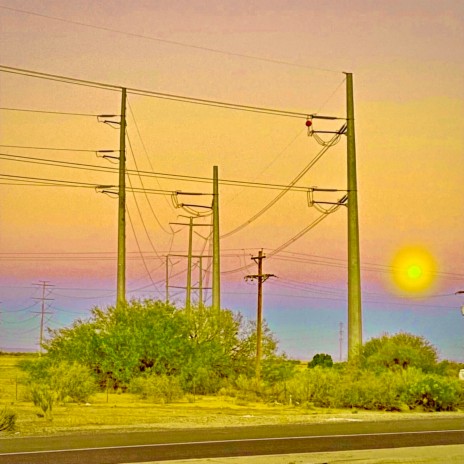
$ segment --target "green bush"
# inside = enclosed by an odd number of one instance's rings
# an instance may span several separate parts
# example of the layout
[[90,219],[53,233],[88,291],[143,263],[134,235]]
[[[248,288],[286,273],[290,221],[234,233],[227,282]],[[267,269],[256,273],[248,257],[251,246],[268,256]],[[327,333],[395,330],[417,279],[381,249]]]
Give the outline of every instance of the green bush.
[[44,417],[50,420],[52,419],[53,407],[59,396],[59,393],[51,388],[47,385],[41,385],[32,383],[30,386],[30,390],[32,398],[34,405],[40,408],[44,412]]
[[324,368],[320,366],[316,366],[315,368],[307,370],[298,374],[286,384],[288,394],[292,396],[292,400],[301,404],[308,403],[312,403],[316,406],[321,407],[337,407],[336,393],[339,388],[341,380],[339,371],[328,368]]
[[183,369],[180,378],[182,389],[187,392],[194,394],[206,395],[207,394],[214,394],[227,384],[227,379],[221,378],[215,370],[210,367],[197,367],[194,369]]
[[313,368],[317,366],[326,367],[330,368],[334,365],[332,357],[328,354],[322,353],[317,353],[313,358],[308,364],[307,367],[309,368]]
[[424,374],[417,370],[410,369],[403,377],[403,387],[401,393],[401,400],[411,408],[420,407],[429,411],[444,411],[453,410],[458,406],[462,399],[462,387],[457,379],[439,376],[435,374]]
[[0,432],[3,431],[10,431],[14,430],[16,421],[16,413],[6,406],[5,406],[3,410],[0,410]]
[[397,374],[388,371],[378,374],[369,371],[365,371],[357,375],[353,376],[348,373],[341,378],[341,383],[335,394],[335,404],[340,407],[357,408],[371,410],[400,410],[402,406],[399,396],[398,389],[400,379]]
[[166,403],[170,403],[183,397],[184,393],[180,385],[180,382],[178,378],[173,376],[151,374],[151,375],[137,377],[132,380],[129,386],[129,392],[140,395],[141,398],[151,400],[155,402]]
[[27,382],[35,391],[40,385],[43,389],[55,392],[56,401],[64,401],[69,400],[77,402],[86,402],[92,394],[96,392],[97,386],[95,380],[92,374],[86,367],[76,363],[60,362],[58,363],[49,361],[46,357],[39,360],[21,364],[21,368],[27,372],[28,376]]
[[255,378],[257,377],[248,377],[244,375],[239,375],[235,380],[235,387],[237,391],[236,397],[241,400],[252,401],[257,401],[264,396],[265,392],[265,386],[263,381]]

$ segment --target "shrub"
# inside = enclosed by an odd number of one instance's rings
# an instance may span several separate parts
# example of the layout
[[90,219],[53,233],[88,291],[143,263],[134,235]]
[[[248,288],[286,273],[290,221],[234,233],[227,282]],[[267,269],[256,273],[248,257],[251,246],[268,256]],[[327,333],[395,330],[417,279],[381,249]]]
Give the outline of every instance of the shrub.
[[183,390],[190,393],[203,395],[216,393],[227,384],[227,379],[220,377],[213,369],[205,367],[197,367],[194,371],[190,369],[183,369],[181,376],[181,382]]
[[40,386],[55,393],[56,401],[63,401],[69,399],[76,402],[86,402],[89,398],[97,389],[95,379],[91,373],[86,367],[76,363],[70,363],[66,362],[54,363],[46,358],[41,358],[40,360],[28,363],[24,363],[22,367],[28,374],[28,382],[31,387],[36,390]]
[[454,410],[459,404],[462,399],[462,388],[458,380],[447,377],[442,377],[435,374],[424,374],[420,371],[411,369],[404,377],[404,382],[401,394],[401,398],[409,407],[413,408],[419,406],[430,411],[443,411]]
[[16,421],[16,413],[7,407],[6,408],[6,405],[4,409],[0,411],[0,432],[3,431],[10,431],[14,430]]
[[141,398],[145,399],[149,399],[155,402],[170,403],[183,397],[184,393],[180,385],[179,379],[177,377],[164,375],[158,375],[150,374],[152,375],[136,377],[132,380],[129,387],[130,392],[140,395]]
[[34,383],[30,385],[30,389],[33,403],[43,411],[44,417],[50,420],[52,419],[53,407],[54,404],[59,397],[59,393],[46,385],[39,385]]
[[428,341],[424,337],[402,332],[401,332],[393,335],[385,334],[383,336],[369,340],[361,349],[361,360],[363,367],[373,370],[387,368],[394,370],[399,370],[414,367],[422,369],[425,373],[433,371],[437,363],[438,354],[436,348]]
[[292,400],[301,404],[306,403],[312,403],[316,406],[325,407],[333,407],[337,406],[336,393],[339,388],[341,380],[340,373],[333,369],[317,366],[313,369],[309,369],[298,374],[286,384],[288,394],[292,396]]
[[308,363],[308,368],[313,368],[317,366],[326,367],[330,368],[334,365],[332,357],[328,354],[323,353],[319,353],[314,356],[312,360]]
[[239,400],[256,401],[264,395],[265,386],[263,381],[256,379],[256,377],[248,377],[244,375],[239,375],[235,381],[235,385],[238,392],[236,396]]
[[338,406],[371,410],[400,410],[402,406],[399,397],[398,387],[400,379],[397,374],[388,371],[378,374],[368,371],[364,371],[359,374],[354,376],[349,373],[342,377],[340,385],[335,394],[335,402]]

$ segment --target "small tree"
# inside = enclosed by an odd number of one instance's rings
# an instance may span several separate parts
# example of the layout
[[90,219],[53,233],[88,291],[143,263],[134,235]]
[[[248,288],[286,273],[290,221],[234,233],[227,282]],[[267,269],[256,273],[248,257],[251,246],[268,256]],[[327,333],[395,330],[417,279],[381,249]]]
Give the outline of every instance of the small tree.
[[403,332],[393,335],[385,334],[380,337],[369,340],[361,349],[361,365],[366,368],[373,369],[385,368],[392,369],[405,369],[409,367],[415,367],[420,369],[425,372],[433,372],[437,363],[438,356],[436,348],[427,340],[423,337]]
[[328,354],[323,353],[319,353],[314,356],[312,360],[308,363],[308,368],[313,368],[317,366],[325,367],[330,368],[334,365],[332,357]]

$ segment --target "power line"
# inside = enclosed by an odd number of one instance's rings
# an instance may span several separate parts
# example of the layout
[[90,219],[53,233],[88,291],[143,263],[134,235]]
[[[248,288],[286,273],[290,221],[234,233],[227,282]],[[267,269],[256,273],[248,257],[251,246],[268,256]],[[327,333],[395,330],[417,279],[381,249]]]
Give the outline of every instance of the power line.
[[[51,166],[55,166],[114,173],[118,173],[118,168],[109,166],[101,166],[89,164],[55,160],[51,159],[17,155],[6,153],[0,153],[0,159],[4,159],[12,161],[23,162],[34,164],[41,164]],[[218,184],[236,187],[255,188],[274,190],[294,191],[307,193],[308,188],[300,186],[269,183],[222,179]],[[135,175],[143,177],[160,178],[171,180],[179,180],[188,182],[205,183],[212,183],[212,179],[207,177],[183,175],[179,174],[163,173],[128,169],[126,172],[130,175]],[[103,150],[78,150],[81,151],[100,152]],[[43,147],[34,147],[37,149],[42,149],[46,150],[49,148]],[[173,193],[172,191],[160,190],[156,191]],[[15,147],[22,148],[20,145]],[[61,149],[66,151],[69,149]],[[144,189],[148,191],[152,189]]]
[[0,6],[0,8],[16,12],[53,20],[69,24],[72,24],[80,26],[124,35],[171,45],[219,54],[238,57],[253,60],[275,64],[320,71],[340,74],[342,71],[317,67],[295,63],[269,58],[233,52],[207,47],[189,44],[157,37],[124,31],[103,26],[99,26],[82,22],[34,12],[4,6]]
[[95,117],[97,118],[102,115],[84,113],[68,112],[52,111],[42,110],[26,109],[18,108],[4,107],[0,107],[0,110],[4,111],[25,112],[45,114],[50,114],[63,115],[74,116],[91,117]]
[[186,103],[220,108],[241,111],[251,112],[276,116],[304,119],[313,118],[313,119],[344,120],[345,118],[318,115],[313,113],[284,110],[225,102],[221,101],[189,97],[176,94],[171,94],[142,89],[120,86],[75,78],[12,67],[0,65],[0,72],[2,72],[47,80],[113,91],[119,91],[124,87],[129,94],[181,102]]
[[[101,150],[78,149],[74,148],[68,148],[46,147],[33,146],[13,145],[8,145],[0,144],[0,147],[9,148],[27,149],[36,150],[59,151],[80,152],[84,152],[97,153]],[[1,154],[4,155],[9,156],[13,156],[15,155]],[[113,151],[118,151],[116,150],[110,150]]]
[[[132,148],[132,144],[128,134],[127,134],[130,150],[136,169],[137,174],[139,178],[142,188],[146,189],[145,188],[140,170],[139,170],[137,162],[134,151]],[[172,234],[164,228],[156,214],[150,201],[147,194],[145,192],[145,196],[151,212],[155,220],[163,231],[168,234]],[[130,106],[129,104],[129,108],[133,117],[134,117]],[[161,187],[159,182],[157,178],[156,179],[160,187]],[[135,197],[134,195],[134,200],[137,201]],[[142,145],[144,146],[142,140]],[[129,180],[130,182],[130,175]],[[139,135],[140,138],[140,132]],[[138,203],[137,206],[138,209]]]
[[[279,253],[304,235],[317,225],[323,220],[331,213],[336,211],[341,205],[335,205],[331,207],[327,213],[323,213],[310,224],[303,229],[297,234],[289,240],[275,249],[268,253],[267,257],[271,257]],[[252,264],[248,264],[238,268],[226,271],[222,271],[221,274],[230,274],[238,272],[244,270],[248,269]]]
[[[148,151],[145,144],[143,139],[134,113],[132,107],[130,103],[130,99],[127,99],[127,102],[132,119],[137,132],[138,137],[142,145],[145,156],[149,164],[152,173],[155,173],[150,157],[148,155]],[[155,219],[158,223],[160,227],[164,232],[168,234],[173,235],[172,231],[170,232],[166,229],[163,226],[159,220],[152,207],[151,202],[149,202],[147,198],[150,208]],[[171,209],[173,207],[171,202],[165,197],[165,201]],[[156,176],[156,181],[160,189],[162,188],[159,180]],[[140,171],[137,165],[135,157],[134,156],[134,161],[137,171],[140,172]],[[144,188],[142,179],[140,178],[141,183]],[[130,139],[129,142],[130,145]]]
[[261,216],[266,212],[286,194],[290,189],[294,187],[297,182],[306,174],[327,151],[339,141],[342,134],[345,133],[346,127],[345,123],[340,129],[337,134],[334,135],[327,145],[322,148],[319,152],[301,172],[289,183],[287,187],[265,206],[249,219],[236,228],[221,236],[221,238],[226,238],[242,230]]

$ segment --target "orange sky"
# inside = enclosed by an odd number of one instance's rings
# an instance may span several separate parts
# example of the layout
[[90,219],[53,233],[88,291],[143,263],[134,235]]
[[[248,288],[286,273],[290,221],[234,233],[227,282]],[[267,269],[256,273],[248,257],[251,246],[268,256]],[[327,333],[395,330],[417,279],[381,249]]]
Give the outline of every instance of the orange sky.
[[[354,73],[361,253],[363,268],[365,339],[385,331],[407,330],[428,337],[446,357],[463,360],[461,300],[453,293],[464,288],[463,194],[464,101],[462,49],[464,7],[461,1],[317,2],[240,1],[232,2],[166,1],[73,1],[0,1],[1,65],[118,85],[236,103],[345,117],[344,70]],[[45,279],[56,285],[50,327],[60,327],[95,304],[110,304],[114,299],[117,201],[93,190],[0,185],[0,285],[4,324],[0,324],[0,347],[33,346],[31,338],[38,321],[32,317],[28,323],[19,311],[36,302],[31,284]],[[314,139],[307,137],[303,120],[199,106],[129,95],[128,135],[139,170],[210,177],[213,165],[218,165],[220,178],[283,184],[290,182],[321,149]],[[338,356],[338,322],[346,322],[346,210],[342,208],[280,254],[265,261],[265,269],[280,278],[265,285],[266,318],[287,352],[304,358],[322,350]],[[118,148],[118,131],[91,118],[0,110],[0,144],[90,150]],[[96,114],[119,112],[120,94],[0,73],[0,107]],[[249,263],[251,255],[262,247],[268,253],[291,238],[319,215],[307,205],[305,193],[291,192],[253,224],[222,242],[224,272]],[[153,255],[168,252],[172,235],[163,231],[151,213],[152,207],[165,230],[181,211],[172,209],[169,197],[151,196],[151,208],[145,197],[128,195],[128,208],[153,281],[164,280],[164,264]],[[426,247],[438,261],[433,294],[419,300],[400,297],[392,290],[389,266],[396,251],[408,243]],[[226,233],[258,212],[278,192],[222,186],[221,191],[221,233]],[[346,189],[346,143],[341,139],[297,185]],[[2,174],[117,184],[116,175],[0,160]],[[164,284],[152,285],[128,224],[128,286],[134,296],[164,297]],[[254,317],[256,287],[245,284],[242,277],[255,268],[223,276],[223,304]],[[22,149],[1,146],[1,153],[113,167],[93,153]],[[161,179],[144,181],[147,188],[209,192],[210,185]],[[178,229],[171,250],[186,253],[187,231]],[[294,67],[237,55],[246,55],[298,64]],[[229,52],[220,53],[176,45],[156,39]],[[339,126],[318,121],[317,129],[332,129]],[[172,273],[183,270],[183,261],[173,265]],[[128,168],[136,168],[129,150]],[[46,259],[31,259],[39,251]],[[182,275],[175,285],[184,285]],[[202,246],[197,236],[194,247]],[[140,179],[130,177],[140,187]]]

